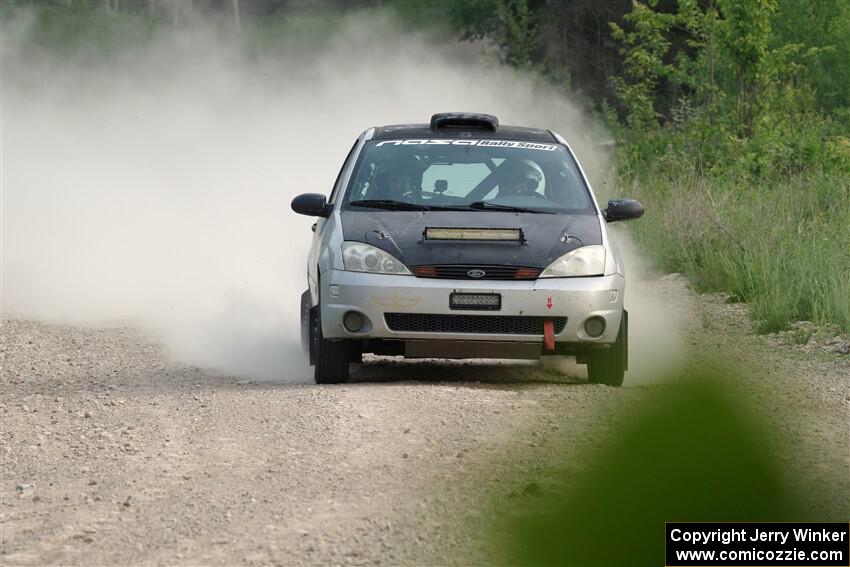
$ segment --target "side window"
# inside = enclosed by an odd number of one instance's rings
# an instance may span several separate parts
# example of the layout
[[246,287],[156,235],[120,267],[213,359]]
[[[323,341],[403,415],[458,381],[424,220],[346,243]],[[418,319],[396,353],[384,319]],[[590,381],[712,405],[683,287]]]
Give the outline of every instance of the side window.
[[336,179],[328,202],[333,203],[335,202],[340,191],[344,173],[351,164],[354,154],[356,148],[360,139],[358,138],[354,143],[345,159]]

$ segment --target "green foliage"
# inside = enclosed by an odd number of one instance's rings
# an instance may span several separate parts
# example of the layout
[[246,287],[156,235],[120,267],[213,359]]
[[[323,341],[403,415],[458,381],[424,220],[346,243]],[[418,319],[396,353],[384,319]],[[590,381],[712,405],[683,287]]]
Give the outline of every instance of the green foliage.
[[759,101],[758,95],[769,80],[769,71],[765,68],[771,34],[771,16],[776,10],[776,0],[718,0],[718,5],[723,16],[720,21],[718,42],[721,52],[725,55],[727,63],[731,66],[735,85],[738,126],[739,133],[750,134]]
[[725,522],[732,518],[738,521],[813,521],[802,505],[806,496],[789,489],[777,448],[765,444],[763,426],[745,407],[735,402],[720,381],[734,373],[690,367],[681,374],[688,379],[658,393],[604,443],[594,442],[601,449],[587,448],[581,473],[573,473],[575,462],[563,462],[558,470],[545,473],[535,494],[545,495],[526,504],[503,506],[495,516],[503,519],[497,544],[503,551],[504,565],[664,565],[664,522],[677,521]]
[[93,56],[129,50],[150,39],[155,31],[160,19],[144,12],[132,11],[118,13],[103,9],[94,9],[85,2],[74,2],[70,3],[54,1],[35,4],[31,2],[13,1],[3,8],[4,18],[23,17],[25,12],[32,17],[31,24],[27,31],[29,44],[52,52]]
[[531,56],[532,42],[535,29],[527,0],[496,0],[496,5],[498,17],[504,31],[504,38],[503,43],[505,50],[505,61],[519,68],[528,68],[531,64]]
[[665,269],[686,272],[700,290],[726,291],[749,303],[759,331],[768,332],[783,328],[794,320],[812,320],[823,326],[833,322],[850,332],[850,151],[848,107],[831,104],[844,99],[833,92],[819,93],[819,88],[832,89],[846,79],[850,67],[846,60],[836,66],[835,82],[820,71],[836,52],[848,53],[847,38],[829,31],[850,29],[850,12],[837,1],[826,1],[815,12],[833,17],[815,25],[824,35],[816,39],[787,21],[793,15],[809,21],[805,7],[795,0],[720,0],[704,8],[692,0],[678,0],[674,11],[662,12],[653,4],[636,3],[625,19],[630,28],[612,27],[623,48],[624,74],[615,80],[617,96],[627,109],[629,129],[623,133],[618,151],[621,178],[648,207],[647,218],[634,226],[639,239]]
[[771,46],[795,44],[813,48],[819,48],[819,52],[806,63],[806,74],[815,94],[815,105],[819,110],[824,111],[850,107],[850,23],[850,3],[845,0],[779,0],[779,9],[775,16],[773,24],[774,33]]
[[501,59],[512,66],[523,69],[536,68],[540,64],[539,47],[539,25],[542,14],[534,0],[442,0],[435,2],[417,2],[409,0],[395,0],[388,3],[406,22],[419,26],[425,25],[438,32],[450,30],[465,40],[493,39],[498,47]]
[[675,15],[656,12],[646,5],[635,2],[631,13],[624,18],[634,27],[633,31],[627,33],[617,23],[611,23],[613,38],[625,44],[621,51],[624,60],[625,77],[614,77],[614,83],[617,94],[628,110],[628,121],[630,126],[641,131],[646,130],[657,123],[657,113],[654,107],[655,101],[655,94],[661,78],[668,77],[672,71],[672,67],[664,62],[664,58],[670,48],[671,43],[667,36],[676,19]]
[[[683,107],[697,110],[689,118],[709,118],[711,123],[723,125],[733,136],[748,138],[756,134],[757,128],[769,129],[775,120],[798,113],[817,111],[817,84],[811,80],[822,61],[836,51],[844,52],[847,39],[833,35],[838,45],[810,44],[801,41],[785,42],[771,29],[778,13],[776,0],[720,0],[704,9],[694,0],[678,0],[675,12],[664,12],[653,8],[654,4],[634,3],[632,11],[624,17],[628,30],[612,22],[612,36],[620,42],[624,68],[623,75],[614,78],[615,89],[620,103],[626,108],[630,123],[642,135],[643,131],[678,118],[678,125],[683,125],[682,116],[675,113]],[[850,27],[850,10],[843,13],[844,23],[832,23],[829,29]],[[819,109],[830,113],[837,108]]]

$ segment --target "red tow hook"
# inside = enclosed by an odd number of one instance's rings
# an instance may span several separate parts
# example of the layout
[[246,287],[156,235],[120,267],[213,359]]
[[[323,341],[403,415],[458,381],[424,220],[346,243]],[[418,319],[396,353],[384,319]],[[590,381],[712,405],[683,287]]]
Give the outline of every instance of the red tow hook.
[[544,346],[546,350],[550,351],[554,351],[555,349],[554,324],[552,319],[545,319],[543,324],[544,328]]

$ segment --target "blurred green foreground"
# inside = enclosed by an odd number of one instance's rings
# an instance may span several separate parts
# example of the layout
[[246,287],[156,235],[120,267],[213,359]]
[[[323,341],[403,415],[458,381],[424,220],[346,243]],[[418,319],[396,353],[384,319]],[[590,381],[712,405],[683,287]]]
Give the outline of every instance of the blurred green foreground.
[[723,385],[730,374],[717,370],[700,370],[693,367],[682,374],[686,379],[662,388],[628,419],[622,421],[604,447],[583,464],[580,475],[568,474],[568,464],[544,480],[546,487],[498,520],[494,545],[500,549],[499,563],[517,565],[664,565],[664,523],[692,521],[847,521],[839,517],[815,516],[805,505],[806,494],[797,494],[776,459],[778,452],[754,414]]

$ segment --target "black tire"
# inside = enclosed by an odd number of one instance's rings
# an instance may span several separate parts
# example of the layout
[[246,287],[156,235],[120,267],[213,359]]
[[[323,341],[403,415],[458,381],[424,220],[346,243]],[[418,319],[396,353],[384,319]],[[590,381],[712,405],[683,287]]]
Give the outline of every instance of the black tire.
[[589,355],[589,360],[587,365],[588,381],[592,384],[603,384],[616,387],[622,386],[624,379],[624,374],[627,367],[628,345],[628,314],[624,310],[616,341],[610,349],[591,351]]
[[322,338],[321,319],[319,315],[319,309],[316,309],[316,316],[311,327],[315,358],[314,379],[317,384],[325,384],[346,383],[349,378],[349,344],[347,340],[332,341]]

